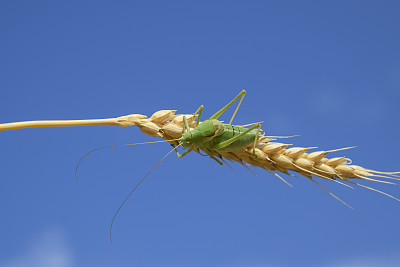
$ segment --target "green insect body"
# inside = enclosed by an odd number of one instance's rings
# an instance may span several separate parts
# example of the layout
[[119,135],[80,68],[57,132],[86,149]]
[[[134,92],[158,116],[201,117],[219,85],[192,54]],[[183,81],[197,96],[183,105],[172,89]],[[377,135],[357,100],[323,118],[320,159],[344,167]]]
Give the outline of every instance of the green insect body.
[[[186,117],[184,117],[184,133],[181,139],[182,145],[184,148],[188,148],[188,150],[182,154],[177,153],[180,158],[192,151],[200,148],[208,154],[212,158],[222,165],[222,163],[209,151],[212,150],[226,152],[231,152],[240,150],[254,143],[253,152],[254,157],[256,157],[255,152],[256,141],[261,137],[260,132],[260,124],[256,123],[252,127],[248,128],[240,126],[232,125],[231,123],[241,103],[246,92],[243,90],[229,103],[219,111],[203,122],[199,123],[200,118],[203,107],[202,105],[198,110],[199,114],[196,123],[196,127],[192,130],[190,130]],[[229,124],[223,123],[217,119],[227,108],[241,97],[241,99],[231,119]]]
[[224,152],[231,152],[236,151],[242,149],[247,146],[254,142],[257,134],[257,129],[255,129],[246,134],[242,136],[237,140],[230,144],[224,147],[219,147],[219,144],[236,136],[248,130],[247,128],[230,124],[222,123],[217,120],[207,120],[197,126],[194,130],[185,133],[181,140],[182,140],[184,147],[189,147],[193,144],[201,144],[201,146],[206,148],[210,150],[214,150]]

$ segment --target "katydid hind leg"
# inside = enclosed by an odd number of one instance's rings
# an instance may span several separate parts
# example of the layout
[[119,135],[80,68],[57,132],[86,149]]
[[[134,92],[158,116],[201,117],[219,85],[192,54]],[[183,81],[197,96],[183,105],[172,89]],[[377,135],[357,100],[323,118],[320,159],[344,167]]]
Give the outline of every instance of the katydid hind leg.
[[[231,118],[229,122],[229,124],[231,124],[241,104],[244,98],[245,94],[246,93],[244,93],[240,99],[240,100]],[[245,92],[243,89],[242,93],[243,91]]]
[[244,91],[243,89],[236,97],[225,106],[210,117],[209,119],[218,119],[226,110],[227,109],[235,102],[241,97],[241,99],[230,121],[230,124],[235,116],[238,109],[246,93],[245,89]]

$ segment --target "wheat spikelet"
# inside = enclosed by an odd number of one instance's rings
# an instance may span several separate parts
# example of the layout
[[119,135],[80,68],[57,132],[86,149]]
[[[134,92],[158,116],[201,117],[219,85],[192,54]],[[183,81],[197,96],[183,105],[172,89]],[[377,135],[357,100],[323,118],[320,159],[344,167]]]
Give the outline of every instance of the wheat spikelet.
[[[351,160],[345,157],[325,158],[329,153],[352,148],[352,147],[333,150],[308,152],[315,147],[293,147],[287,148],[292,145],[271,141],[275,141],[280,137],[273,137],[263,136],[258,140],[255,152],[257,157],[253,157],[253,144],[241,150],[232,152],[225,152],[211,151],[218,158],[234,162],[238,162],[246,167],[246,164],[258,167],[272,173],[286,183],[290,184],[275,172],[281,172],[290,175],[289,171],[296,172],[306,177],[320,186],[330,194],[346,205],[348,205],[323,187],[313,179],[313,176],[337,182],[347,186],[344,182],[356,185],[371,190],[375,191],[400,201],[400,200],[388,194],[373,188],[355,182],[356,179],[360,180],[377,182],[391,184],[396,184],[378,178],[400,180],[398,175],[400,172],[386,172],[376,171],[352,164]],[[144,133],[151,136],[160,137],[166,140],[177,139],[181,137],[183,132],[183,115],[175,115],[176,110],[162,110],[155,113],[148,119],[136,118],[134,125],[138,127]],[[185,115],[188,119],[189,125],[192,129],[196,126],[195,115]],[[170,141],[170,143],[177,145],[178,141]]]

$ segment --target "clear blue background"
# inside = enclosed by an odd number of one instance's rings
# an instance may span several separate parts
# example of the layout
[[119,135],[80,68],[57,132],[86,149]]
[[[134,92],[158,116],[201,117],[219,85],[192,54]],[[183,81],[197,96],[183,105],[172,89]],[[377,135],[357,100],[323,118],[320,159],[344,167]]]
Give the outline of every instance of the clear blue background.
[[[297,146],[316,146],[324,150],[356,145],[356,149],[336,153],[331,156],[348,156],[358,165],[380,170],[399,170],[400,28],[399,1],[54,1],[0,1],[0,122],[48,119],[81,119],[115,117],[133,113],[150,114],[161,109],[176,109],[181,113],[191,113],[201,104],[205,105],[205,116],[210,116],[244,88],[248,92],[234,122],[240,125],[264,120],[263,129],[270,135],[301,135],[286,141]],[[142,134],[136,127],[90,126],[86,127],[25,129],[0,133],[0,214],[0,267],[58,266],[358,266],[400,266],[400,202],[361,188],[352,190],[334,183],[318,180],[354,207],[351,211],[305,178],[288,178],[295,187],[291,188],[261,169],[255,169],[256,177],[238,164],[234,164],[234,171],[220,166],[210,159],[193,154],[182,159],[172,155],[156,168],[121,211],[114,225],[113,244],[108,241],[108,227],[115,211],[131,188],[171,148],[166,143],[98,151],[86,158],[79,171],[80,183],[74,182],[74,169],[79,158],[91,149],[104,146],[158,140]],[[399,186],[366,183],[400,197]],[[229,120],[231,112],[221,119]]]

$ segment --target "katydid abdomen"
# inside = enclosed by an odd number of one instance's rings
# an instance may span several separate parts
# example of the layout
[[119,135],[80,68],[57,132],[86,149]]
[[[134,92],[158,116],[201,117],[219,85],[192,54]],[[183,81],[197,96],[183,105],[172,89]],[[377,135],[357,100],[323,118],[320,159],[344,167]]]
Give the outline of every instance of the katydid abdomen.
[[216,136],[212,139],[202,144],[202,145],[209,149],[224,152],[229,152],[241,150],[254,142],[258,131],[257,129],[254,129],[242,136],[237,140],[223,148],[218,148],[217,145],[224,141],[228,140],[248,130],[248,128],[223,123],[224,128],[224,132],[218,136]]

